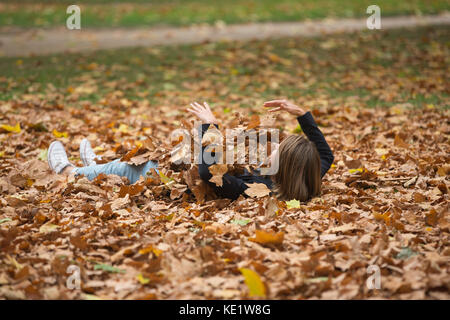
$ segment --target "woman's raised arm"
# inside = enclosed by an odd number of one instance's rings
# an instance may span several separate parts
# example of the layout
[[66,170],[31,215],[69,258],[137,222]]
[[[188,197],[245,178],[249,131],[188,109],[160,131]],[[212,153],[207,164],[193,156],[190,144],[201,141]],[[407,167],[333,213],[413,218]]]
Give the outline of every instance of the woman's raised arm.
[[296,116],[299,123],[303,131],[310,141],[314,143],[319,153],[321,164],[321,177],[323,177],[330,167],[334,159],[332,151],[325,139],[323,134],[318,127],[312,116],[311,112],[305,110],[286,100],[272,100],[264,103],[264,107],[272,107],[272,109],[268,112],[285,111]]
[[[206,150],[206,146],[202,146],[201,151],[201,161],[198,166],[200,178],[209,184],[214,189],[215,193],[225,198],[229,198],[234,200],[238,198],[248,187],[244,181],[232,175],[225,173],[222,178],[222,186],[219,186],[209,181],[212,176],[208,168],[216,162],[206,163],[205,159],[210,152]],[[207,131],[211,124],[214,124],[217,128],[218,123],[209,106],[205,101],[203,105],[196,102],[191,103],[191,108],[187,110],[201,120],[202,124],[199,130],[200,137],[203,137],[204,133]],[[212,159],[215,157],[210,154],[208,158]]]

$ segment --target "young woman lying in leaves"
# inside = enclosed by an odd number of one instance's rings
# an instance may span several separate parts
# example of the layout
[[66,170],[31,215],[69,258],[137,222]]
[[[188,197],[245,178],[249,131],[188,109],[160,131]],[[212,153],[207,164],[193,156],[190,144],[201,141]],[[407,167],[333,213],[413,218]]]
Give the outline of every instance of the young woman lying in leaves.
[[[218,196],[235,200],[241,195],[243,195],[249,184],[261,183],[272,189],[280,200],[295,200],[306,201],[320,194],[321,190],[321,179],[329,169],[334,159],[333,154],[322,133],[318,128],[310,112],[306,112],[301,108],[285,100],[273,100],[265,102],[264,106],[271,108],[269,112],[285,111],[295,116],[306,136],[291,135],[286,138],[273,150],[269,161],[274,161],[278,156],[279,166],[277,173],[271,176],[260,176],[257,171],[251,173],[245,170],[243,174],[234,176],[228,173],[223,174],[223,183],[220,187],[209,181],[213,177],[208,168],[215,163],[207,164],[202,161],[199,165],[199,176],[210,185]],[[98,158],[93,151],[89,142],[85,138],[80,145],[80,157],[85,167],[75,167],[69,162],[62,143],[58,141],[53,141],[48,150],[48,161],[50,168],[57,173],[83,175],[92,180],[101,173],[127,177],[130,183],[135,183],[141,176],[145,176],[153,168],[159,173],[157,169],[157,163],[150,161],[138,166],[133,165],[117,160],[104,164],[96,164],[94,159]],[[193,103],[188,111],[198,117],[202,122],[202,135],[206,132],[211,124],[218,127],[218,122],[207,103],[201,104]],[[205,159],[205,147],[203,147],[201,159]]]

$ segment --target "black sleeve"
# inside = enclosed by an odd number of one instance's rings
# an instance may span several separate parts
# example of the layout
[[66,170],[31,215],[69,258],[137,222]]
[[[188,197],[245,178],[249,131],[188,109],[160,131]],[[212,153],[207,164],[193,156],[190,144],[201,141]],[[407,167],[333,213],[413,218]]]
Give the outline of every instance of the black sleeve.
[[[202,180],[206,181],[214,190],[217,195],[221,197],[233,199],[234,200],[238,198],[248,187],[243,180],[236,177],[227,173],[222,176],[223,183],[222,187],[215,186],[217,185],[209,181],[213,175],[209,171],[208,167],[215,163],[206,164],[204,160],[205,159],[204,155],[208,152],[204,150],[207,148],[202,146],[201,156],[201,160],[198,166],[199,168],[199,174]],[[203,135],[209,128],[210,124],[202,124],[201,129],[200,142],[203,136]]]
[[311,113],[307,111],[303,116],[299,116],[297,119],[303,131],[306,135],[310,141],[314,143],[318,151],[320,157],[321,165],[321,176],[322,178],[331,166],[332,162],[334,161],[334,157],[331,149],[326,141],[324,136],[318,127]]

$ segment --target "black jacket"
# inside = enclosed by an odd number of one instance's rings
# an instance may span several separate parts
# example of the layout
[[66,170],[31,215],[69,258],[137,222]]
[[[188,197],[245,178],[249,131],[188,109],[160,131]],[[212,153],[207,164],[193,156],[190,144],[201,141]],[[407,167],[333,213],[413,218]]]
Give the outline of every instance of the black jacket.
[[[248,172],[246,169],[243,175],[234,176],[227,173],[223,175],[223,186],[219,187],[208,180],[212,178],[212,175],[207,168],[215,163],[207,164],[203,162],[204,157],[205,147],[202,147],[202,160],[199,166],[199,174],[202,179],[212,186],[217,195],[225,198],[236,199],[248,188],[247,184],[258,183],[264,183],[268,188],[272,188],[272,180],[266,176],[261,176],[257,174]],[[310,141],[314,143],[319,153],[321,164],[321,177],[323,177],[330,167],[334,159],[333,154],[322,133],[315,122],[311,113],[309,112],[297,118],[297,119],[303,131]],[[208,129],[211,124],[203,124],[201,127],[201,138]]]

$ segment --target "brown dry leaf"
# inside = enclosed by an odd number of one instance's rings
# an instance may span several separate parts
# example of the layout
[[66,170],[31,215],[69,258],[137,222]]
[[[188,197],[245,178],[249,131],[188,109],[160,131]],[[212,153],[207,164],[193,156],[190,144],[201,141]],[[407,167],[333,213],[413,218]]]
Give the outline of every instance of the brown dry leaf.
[[252,115],[246,129],[249,130],[257,128],[260,124],[260,119],[258,115],[257,114],[253,114],[255,115]]
[[123,185],[120,187],[119,194],[119,198],[124,198],[127,194],[130,196],[134,196],[139,194],[144,190],[145,186],[141,184],[137,183],[136,184],[130,185]]
[[246,185],[250,187],[245,190],[245,192],[246,194],[251,197],[258,198],[263,197],[269,195],[271,191],[270,190],[265,184],[261,183],[251,183],[253,184],[248,184]]
[[273,128],[276,124],[276,116],[272,114],[266,114],[260,118],[260,122],[259,126],[265,128]]
[[208,167],[209,172],[213,175],[209,181],[220,187],[223,185],[223,176],[228,170],[228,166],[225,164],[215,164]]
[[403,148],[409,148],[409,144],[408,144],[400,137],[401,136],[397,134],[395,135],[394,144],[395,146]]
[[349,159],[344,161],[346,165],[349,169],[357,169],[363,167],[361,160],[357,159]]
[[255,237],[253,238],[249,238],[249,240],[260,244],[269,244],[280,245],[283,243],[284,237],[284,232],[278,232],[259,230],[255,230]]
[[201,142],[203,147],[204,146],[208,146],[217,144],[220,145],[223,143],[223,136],[221,132],[213,125],[210,125],[210,126],[207,131],[203,134]]
[[150,160],[154,159],[153,154],[153,152],[147,152],[142,154],[136,155],[132,157],[127,161],[126,162],[130,164],[138,166],[147,162]]
[[130,201],[128,192],[123,198],[118,198],[114,200],[110,203],[111,209],[111,210],[116,211],[124,208],[128,205]]
[[123,157],[119,160],[123,162],[127,162],[129,161],[138,153],[141,148],[137,146],[135,148],[131,150],[123,156]]
[[418,203],[422,203],[422,202],[426,201],[426,198],[422,193],[414,192],[413,195],[414,202]]
[[178,199],[179,198],[186,192],[188,188],[186,185],[180,184],[174,184],[171,189],[170,198],[172,200]]
[[432,208],[429,213],[426,214],[426,224],[431,226],[435,226],[437,222],[438,221],[440,216],[437,211],[433,208]]

